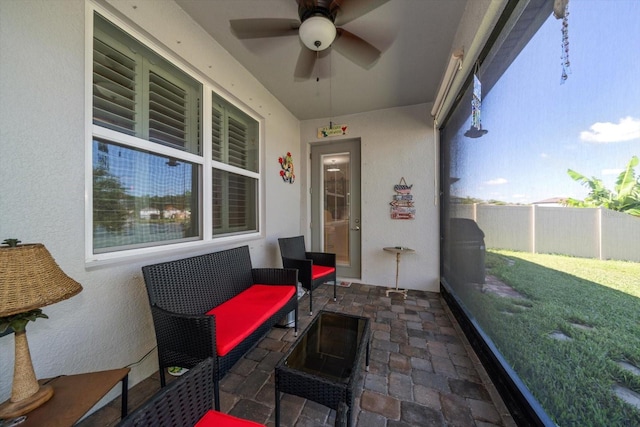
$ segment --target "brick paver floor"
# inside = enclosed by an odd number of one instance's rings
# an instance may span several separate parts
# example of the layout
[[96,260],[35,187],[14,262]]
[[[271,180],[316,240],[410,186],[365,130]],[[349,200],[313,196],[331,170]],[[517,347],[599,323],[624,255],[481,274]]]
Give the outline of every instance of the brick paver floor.
[[[354,411],[355,427],[379,427],[476,426],[481,427],[498,426],[511,427],[515,425],[444,302],[438,293],[410,291],[406,300],[396,293],[386,297],[384,287],[353,283],[348,287],[339,287],[337,301],[333,302],[333,285],[323,285],[314,292],[314,309],[336,311],[371,317],[372,335],[370,370],[363,375],[362,393],[356,399]],[[271,426],[274,426],[274,367],[296,338],[292,328],[273,328],[267,336],[262,340],[237,363],[221,382],[221,411]],[[317,403],[283,393],[281,403],[281,427],[294,427],[334,425],[335,412]],[[79,427],[112,426],[118,423],[120,399],[118,398],[79,423]],[[157,373],[131,389],[129,398],[130,412],[159,388],[159,378]],[[303,330],[312,318],[305,309],[308,305],[308,294],[300,300],[299,330]]]

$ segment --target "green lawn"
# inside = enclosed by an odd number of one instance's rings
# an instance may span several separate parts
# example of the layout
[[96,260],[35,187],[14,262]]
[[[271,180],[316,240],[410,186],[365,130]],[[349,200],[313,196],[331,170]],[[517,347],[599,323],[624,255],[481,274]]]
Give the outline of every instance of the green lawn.
[[[640,377],[619,366],[618,362],[623,361],[640,368],[640,263],[595,260],[563,256],[492,250],[487,252],[486,266],[489,274],[495,276],[526,297],[522,300],[506,298],[468,286],[456,290],[466,306],[549,415],[559,426],[640,426],[640,410],[620,400],[611,389],[618,384],[640,394]],[[551,338],[550,334],[560,332],[571,339],[562,341]]]

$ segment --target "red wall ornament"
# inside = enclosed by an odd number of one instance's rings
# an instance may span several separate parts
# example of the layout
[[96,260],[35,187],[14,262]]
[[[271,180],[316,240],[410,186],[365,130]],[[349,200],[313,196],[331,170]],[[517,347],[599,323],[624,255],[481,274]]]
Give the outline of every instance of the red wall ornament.
[[280,174],[284,182],[289,182],[287,183],[293,184],[295,180],[294,166],[291,153],[287,151],[286,155],[278,158],[278,163],[279,161],[281,167]]

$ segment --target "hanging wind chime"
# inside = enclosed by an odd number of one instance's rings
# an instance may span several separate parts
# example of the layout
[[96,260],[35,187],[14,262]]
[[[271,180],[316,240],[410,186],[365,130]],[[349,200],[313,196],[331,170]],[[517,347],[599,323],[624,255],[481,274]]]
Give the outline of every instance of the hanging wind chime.
[[481,82],[478,76],[478,68],[476,64],[476,70],[474,74],[474,81],[473,94],[471,103],[472,113],[472,121],[470,129],[465,132],[464,136],[471,138],[478,138],[489,132],[486,130],[482,129],[481,118],[481,103],[482,99],[481,90]]
[[554,9],[553,14],[556,19],[562,19],[562,26],[561,30],[562,34],[562,46],[561,61],[562,71],[560,84],[564,84],[568,77],[571,73],[569,57],[568,21],[569,11],[569,0],[554,0]]

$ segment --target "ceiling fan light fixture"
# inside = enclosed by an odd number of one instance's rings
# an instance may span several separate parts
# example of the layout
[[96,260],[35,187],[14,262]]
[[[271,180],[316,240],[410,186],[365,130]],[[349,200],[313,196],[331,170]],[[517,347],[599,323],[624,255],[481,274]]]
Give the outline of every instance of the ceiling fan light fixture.
[[322,51],[329,47],[333,42],[336,36],[336,28],[333,22],[329,19],[323,16],[312,16],[303,21],[299,29],[299,36],[304,45],[308,48],[315,51]]

